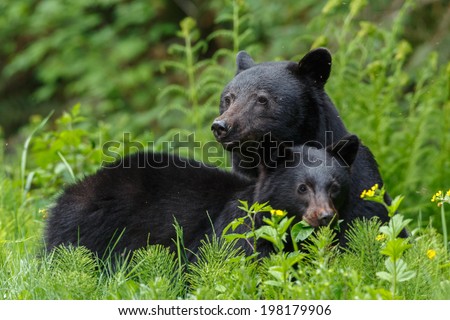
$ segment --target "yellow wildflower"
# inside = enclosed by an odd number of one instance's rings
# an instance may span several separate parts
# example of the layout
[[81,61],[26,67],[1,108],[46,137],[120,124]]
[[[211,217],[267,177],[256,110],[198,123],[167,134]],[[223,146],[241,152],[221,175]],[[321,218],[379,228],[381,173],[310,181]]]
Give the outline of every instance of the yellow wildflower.
[[435,202],[437,200],[442,200],[440,199],[442,196],[442,191],[439,190],[439,191],[435,193],[432,197],[431,202]]
[[360,196],[362,198],[370,198],[375,196],[375,193],[378,189],[379,185],[377,184],[371,187],[371,188],[367,190],[363,190],[363,191]]
[[285,212],[281,210],[272,210],[270,211],[272,215],[277,216],[284,216],[285,214]]
[[440,190],[434,194],[431,199],[431,202],[437,202],[437,206],[441,206],[445,203],[449,203],[450,205],[450,190],[448,190],[444,195],[444,192]]
[[386,235],[384,234],[380,234],[376,236],[375,240],[378,241],[384,241],[386,239]]
[[433,249],[429,249],[426,254],[429,259],[431,260],[435,258],[436,256],[436,251]]
[[371,189],[367,190],[363,190],[363,192],[362,192],[360,197],[363,198],[367,198],[365,197],[369,198],[374,196],[375,192]]
[[48,210],[46,209],[39,209],[39,214],[41,214],[43,219],[47,219],[48,215]]

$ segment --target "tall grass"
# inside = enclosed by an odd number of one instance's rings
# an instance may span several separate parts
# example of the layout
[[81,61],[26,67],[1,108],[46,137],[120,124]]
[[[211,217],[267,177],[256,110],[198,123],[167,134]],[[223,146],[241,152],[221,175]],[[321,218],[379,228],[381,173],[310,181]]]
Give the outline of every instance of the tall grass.
[[[205,239],[196,262],[185,263],[180,241],[177,254],[159,246],[151,246],[137,251],[130,259],[121,261],[101,260],[84,248],[60,248],[51,254],[44,253],[42,236],[48,207],[64,185],[95,171],[104,156],[102,146],[105,141],[116,139],[123,142],[123,132],[129,132],[136,122],[148,121],[158,126],[158,130],[169,128],[164,135],[155,136],[154,131],[135,137],[136,141],[156,141],[153,148],[162,150],[163,144],[179,132],[186,140],[193,132],[202,145],[211,144],[210,123],[218,113],[218,102],[221,89],[234,74],[234,58],[237,51],[245,49],[252,53],[256,61],[276,58],[263,55],[263,44],[253,42],[254,16],[245,1],[229,1],[216,22],[217,29],[205,38],[200,37],[195,20],[188,18],[180,22],[179,43],[172,46],[170,52],[172,59],[163,64],[167,76],[185,79],[162,90],[155,106],[143,117],[111,117],[103,121],[92,119],[89,106],[77,106],[57,118],[51,125],[47,119],[37,118],[23,131],[29,138],[21,146],[21,155],[0,153],[0,277],[0,299],[7,299],[358,299],[450,299],[450,268],[445,224],[450,222],[430,200],[432,193],[447,188],[450,175],[450,65],[438,65],[438,53],[431,53],[427,63],[415,69],[409,69],[408,58],[413,48],[402,37],[404,20],[414,2],[408,0],[389,26],[379,26],[358,19],[358,14],[365,6],[365,1],[353,0],[345,12],[332,1],[327,2],[320,14],[307,26],[312,33],[288,38],[302,43],[297,46],[311,48],[324,45],[329,46],[334,55],[333,71],[326,88],[350,131],[358,134],[374,153],[379,163],[388,190],[392,195],[401,194],[405,196],[400,212],[412,220],[410,246],[403,251],[402,260],[415,275],[403,281],[395,281],[395,286],[376,275],[386,271],[385,243],[378,221],[357,221],[350,230],[348,250],[339,251],[334,247],[332,231],[324,229],[314,235],[299,254],[280,252],[260,261],[245,256],[224,238]],[[277,58],[298,59],[306,52],[298,52],[291,43],[284,49],[270,48]],[[208,58],[202,54],[212,41],[225,44]],[[220,146],[216,145],[220,165],[226,166],[228,159]],[[117,148],[122,151],[134,143],[126,141]],[[192,155],[200,159],[205,155],[197,149]],[[449,211],[445,202],[441,209]]]

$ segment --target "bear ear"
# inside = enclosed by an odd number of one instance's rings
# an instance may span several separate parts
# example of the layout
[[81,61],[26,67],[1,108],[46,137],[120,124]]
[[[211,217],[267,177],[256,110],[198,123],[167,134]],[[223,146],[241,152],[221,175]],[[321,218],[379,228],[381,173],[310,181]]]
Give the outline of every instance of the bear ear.
[[360,141],[356,135],[346,135],[334,145],[330,145],[326,147],[326,151],[332,154],[338,161],[346,166],[351,166],[355,159],[360,145]]
[[255,63],[248,53],[244,51],[239,51],[236,57],[237,70],[236,74],[240,73],[241,72],[254,66],[256,64]]
[[319,86],[324,86],[329,77],[331,70],[332,59],[331,54],[328,49],[324,48],[318,48],[313,50],[308,53],[302,58],[298,64],[298,71],[299,75],[308,77],[315,81]]

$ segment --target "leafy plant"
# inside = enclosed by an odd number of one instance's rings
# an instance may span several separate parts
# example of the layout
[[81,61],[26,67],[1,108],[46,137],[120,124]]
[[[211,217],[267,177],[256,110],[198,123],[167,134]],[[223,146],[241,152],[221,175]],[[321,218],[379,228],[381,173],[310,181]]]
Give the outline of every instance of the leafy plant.
[[199,76],[204,69],[210,64],[210,60],[200,60],[199,56],[207,47],[207,43],[200,39],[199,31],[196,27],[196,21],[189,16],[180,22],[180,30],[177,34],[184,42],[184,46],[176,43],[170,46],[168,52],[177,57],[181,56],[183,62],[173,61],[165,61],[162,65],[163,71],[169,67],[181,73],[188,81],[187,86],[174,84],[165,87],[159,94],[159,99],[168,96],[172,98],[179,95],[184,101],[183,105],[178,102],[171,103],[169,108],[165,108],[163,115],[170,111],[175,110],[190,118],[195,126],[196,130],[200,131],[201,127],[204,122],[202,110],[208,110],[209,108],[200,109],[200,103],[203,103],[209,92],[204,88],[205,84]]
[[441,212],[442,230],[445,251],[448,252],[448,237],[446,220],[444,206],[445,203],[450,204],[450,188],[445,194],[441,191],[439,191],[432,196],[431,202],[437,202],[437,206],[441,208]]
[[[229,241],[234,241],[240,239],[245,239],[252,249],[254,254],[258,253],[257,243],[258,237],[256,224],[257,218],[257,214],[273,210],[268,204],[267,202],[262,204],[256,202],[249,206],[247,201],[239,200],[242,205],[238,207],[246,213],[246,215],[240,218],[235,219],[225,227],[222,233],[223,238]],[[245,227],[243,232],[233,233],[228,233],[229,230],[234,231],[241,226]]]
[[[189,18],[177,7],[163,0],[154,2],[117,0],[95,2],[82,0],[77,2],[10,0],[0,3],[0,59],[0,121],[5,133],[0,136],[0,271],[0,299],[402,299],[450,299],[450,271],[445,193],[434,196],[435,203],[441,204],[439,213],[427,198],[433,191],[442,189],[450,172],[448,153],[441,151],[450,149],[450,71],[445,28],[431,37],[419,30],[422,23],[431,28],[429,20],[446,27],[441,2],[406,1],[400,8],[387,2],[306,0],[287,3],[264,0],[214,0],[189,9]],[[308,226],[296,224],[264,204],[254,206],[242,204],[248,215],[227,230],[229,237],[220,235],[202,242],[196,262],[188,262],[185,257],[180,229],[176,255],[163,247],[151,247],[139,250],[133,258],[101,261],[84,248],[63,248],[50,255],[43,252],[42,234],[45,226],[46,209],[63,186],[96,170],[105,156],[104,141],[116,141],[115,154],[132,153],[134,144],[161,151],[178,136],[180,140],[200,142],[200,146],[216,147],[222,158],[226,157],[222,147],[211,142],[210,122],[218,113],[219,93],[235,72],[235,55],[240,50],[248,50],[257,62],[287,59],[295,61],[307,51],[318,46],[328,46],[333,54],[333,71],[326,88],[350,131],[357,133],[376,156],[386,185],[393,194],[405,194],[404,199],[397,197],[388,209],[391,214],[402,204],[404,217],[395,214],[389,224],[381,227],[378,221],[357,221],[348,233],[348,250],[338,251],[328,227],[313,233]],[[256,239],[267,241],[275,246],[275,253],[259,260],[244,256],[236,245],[238,239],[247,240],[257,252]],[[74,105],[73,100],[82,102],[65,112],[56,111],[46,122],[45,116],[33,116],[27,126],[12,132],[31,113],[49,114],[50,110]],[[413,230],[408,240],[398,239],[398,230],[412,217],[417,217],[407,225]],[[382,189],[365,190],[382,202]],[[419,43],[411,37],[411,33],[427,37],[427,42]],[[263,217],[265,221],[260,231],[251,220]],[[205,160],[205,149],[199,148],[192,156]],[[303,243],[296,252],[298,239]],[[248,229],[240,235],[240,227]]]
[[[171,253],[168,248],[158,245],[140,249],[134,252],[130,266],[129,277],[137,283],[140,283],[139,288],[140,291],[145,291],[145,296],[151,299],[175,299],[183,294],[185,280],[182,273],[178,272],[178,268],[174,253]],[[144,292],[140,292],[141,297]]]
[[377,276],[383,280],[390,282],[391,286],[391,297],[395,298],[397,294],[397,288],[399,283],[407,281],[411,279],[416,275],[415,271],[408,270],[408,266],[402,258],[405,251],[411,247],[407,239],[398,237],[402,230],[412,221],[409,219],[404,219],[401,214],[395,214],[403,198],[404,197],[398,196],[389,204],[385,203],[384,199],[385,191],[384,186],[379,190],[377,183],[369,190],[364,190],[360,196],[366,200],[381,203],[386,207],[389,217],[391,218],[387,226],[380,226],[381,237],[386,239],[386,241],[382,247],[380,253],[389,257],[385,261],[385,266],[387,271],[381,271],[376,273]]
[[381,247],[385,239],[384,235],[380,235],[381,222],[377,219],[374,218],[369,220],[364,219],[354,221],[347,232],[346,237],[348,240],[346,249],[343,258],[345,264],[349,264],[348,268],[362,270],[364,270],[363,277],[364,283],[368,284],[373,282],[376,277],[376,274],[382,267],[384,260],[380,254]]
[[[80,113],[80,105],[78,104],[72,108],[71,112],[64,112],[62,116],[56,120],[57,130],[49,130],[35,137],[32,144],[33,158],[33,164],[36,168],[35,172],[36,176],[34,182],[35,186],[52,185],[50,184],[62,185],[62,181],[74,182],[85,174],[89,167],[98,163],[101,155],[100,143],[91,140],[92,136],[88,129],[81,127],[87,121]],[[49,191],[54,192],[54,190]]]
[[202,246],[200,247],[196,262],[191,264],[188,279],[191,289],[188,297],[200,299],[256,299],[258,295],[259,276],[256,272],[256,264],[244,256],[241,249],[235,247],[235,241],[225,241],[224,239],[213,237],[202,242]]
[[97,288],[97,269],[98,265],[92,253],[85,248],[81,247],[74,248],[70,246],[68,247],[60,247],[56,249],[50,257],[50,269],[48,273],[49,281],[53,287],[53,291],[63,293],[59,298],[72,299],[86,299],[94,295]]

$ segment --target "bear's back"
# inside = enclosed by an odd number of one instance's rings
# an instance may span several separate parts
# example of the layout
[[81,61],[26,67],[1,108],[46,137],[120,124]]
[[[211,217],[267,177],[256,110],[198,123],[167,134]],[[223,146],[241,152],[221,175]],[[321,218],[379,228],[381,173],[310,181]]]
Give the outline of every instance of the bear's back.
[[[222,211],[226,203],[233,200],[234,194],[244,190],[251,185],[251,181],[232,173],[205,165],[196,161],[169,154],[142,152],[125,157],[99,170],[94,174],[65,189],[52,209],[48,220],[46,234],[46,245],[48,250],[61,244],[83,245],[98,252],[102,256],[112,238],[124,232],[116,251],[145,246],[148,240],[148,230],[156,230],[151,237],[152,242],[172,245],[171,239],[175,236],[173,226],[174,216],[181,225],[189,226],[189,230],[206,229],[210,223],[206,214],[210,214],[212,219]],[[186,236],[186,241],[195,241],[193,232]]]

